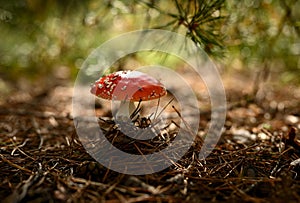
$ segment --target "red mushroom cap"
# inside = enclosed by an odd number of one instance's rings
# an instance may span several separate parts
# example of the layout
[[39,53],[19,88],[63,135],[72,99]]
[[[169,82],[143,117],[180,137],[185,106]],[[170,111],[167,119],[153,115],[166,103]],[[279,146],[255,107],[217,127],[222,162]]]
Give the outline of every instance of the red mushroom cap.
[[110,100],[115,99],[113,100],[130,101],[145,101],[159,98],[167,94],[165,86],[154,78],[144,73],[137,71],[119,71],[102,77],[93,84],[91,88],[91,93],[101,98]]

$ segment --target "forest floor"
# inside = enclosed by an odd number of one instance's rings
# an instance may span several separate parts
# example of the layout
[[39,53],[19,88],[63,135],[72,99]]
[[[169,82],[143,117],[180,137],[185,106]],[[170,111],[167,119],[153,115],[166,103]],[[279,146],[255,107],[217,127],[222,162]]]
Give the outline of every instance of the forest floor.
[[[122,174],[108,169],[97,162],[89,155],[83,147],[76,133],[73,121],[71,107],[73,90],[73,86],[65,83],[58,83],[48,88],[40,88],[36,85],[37,91],[15,91],[8,96],[1,98],[0,107],[0,197],[3,202],[142,202],[300,202],[300,88],[293,86],[283,86],[270,82],[262,83],[255,94],[252,94],[253,83],[251,77],[235,74],[223,76],[227,99],[227,116],[223,132],[216,147],[205,160],[197,156],[199,149],[197,143],[177,162],[162,171],[152,174],[135,176]],[[99,104],[96,109],[105,116],[109,116],[106,104]],[[210,120],[210,113],[201,115],[201,126],[207,125]],[[198,137],[205,134],[205,127],[201,127]],[[115,130],[108,130],[106,135],[115,134]],[[193,78],[189,75],[185,77],[193,83]],[[147,148],[151,147],[153,143],[148,143]],[[104,125],[114,125],[109,122]],[[202,98],[206,98],[205,93]]]

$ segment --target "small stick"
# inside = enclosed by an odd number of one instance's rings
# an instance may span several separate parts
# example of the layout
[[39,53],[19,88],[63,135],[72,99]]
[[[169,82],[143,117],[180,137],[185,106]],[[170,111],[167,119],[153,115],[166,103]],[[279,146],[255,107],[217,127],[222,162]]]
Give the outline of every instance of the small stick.
[[157,116],[158,109],[160,102],[160,98],[158,98],[158,101],[156,109],[154,116],[154,119],[156,119],[156,114]]
[[16,164],[7,159],[1,154],[0,155],[3,161],[14,167],[26,172],[30,174],[32,174],[34,173],[30,170]]
[[133,112],[130,116],[131,119],[135,118],[141,110],[141,108],[140,108],[142,100],[140,100],[137,106]]
[[154,117],[154,119],[155,119],[160,116],[162,113],[167,107],[174,99],[173,97],[169,102],[165,105],[157,116],[157,117]]

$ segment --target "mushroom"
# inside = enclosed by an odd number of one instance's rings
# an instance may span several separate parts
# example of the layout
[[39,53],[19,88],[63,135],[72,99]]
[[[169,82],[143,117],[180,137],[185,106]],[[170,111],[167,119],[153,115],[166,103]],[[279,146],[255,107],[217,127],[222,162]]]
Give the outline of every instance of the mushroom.
[[[104,76],[99,79],[92,85],[90,92],[100,98],[111,100],[121,101],[119,109],[117,113],[117,117],[125,116],[132,113],[135,109],[134,102],[148,101],[149,100],[157,99],[167,94],[166,89],[163,84],[156,79],[144,73],[137,71],[120,71]],[[127,110],[129,106],[129,111]]]

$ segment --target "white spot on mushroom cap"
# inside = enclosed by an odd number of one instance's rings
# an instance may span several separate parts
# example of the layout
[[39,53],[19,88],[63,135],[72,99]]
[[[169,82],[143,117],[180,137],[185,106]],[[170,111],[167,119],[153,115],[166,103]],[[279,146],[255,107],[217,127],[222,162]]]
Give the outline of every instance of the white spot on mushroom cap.
[[122,77],[123,78],[138,78],[142,76],[146,76],[144,75],[146,74],[138,71],[133,71],[127,70],[129,71],[120,71],[116,72],[116,75],[118,75]]
[[113,92],[113,90],[116,85],[117,84],[112,84],[110,88],[110,92]]
[[126,90],[127,86],[126,85],[121,88],[122,91]]

